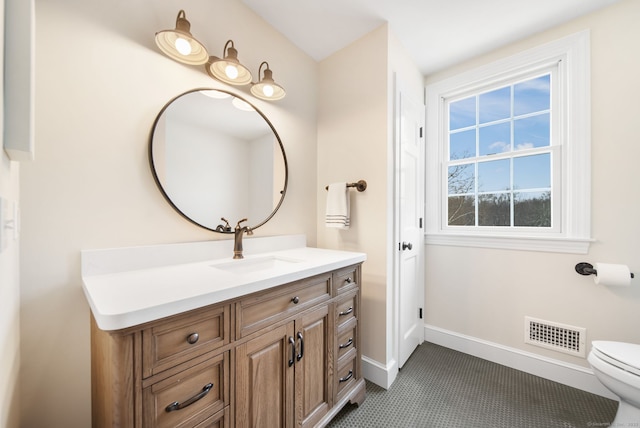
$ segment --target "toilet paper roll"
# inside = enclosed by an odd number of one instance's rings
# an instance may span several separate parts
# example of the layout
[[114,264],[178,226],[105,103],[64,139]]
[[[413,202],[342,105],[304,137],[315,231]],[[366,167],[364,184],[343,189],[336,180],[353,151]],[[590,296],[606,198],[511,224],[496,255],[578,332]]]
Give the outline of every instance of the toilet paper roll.
[[597,275],[594,278],[595,283],[598,284],[608,286],[630,286],[631,276],[628,266],[619,264],[597,263],[593,267],[597,271]]

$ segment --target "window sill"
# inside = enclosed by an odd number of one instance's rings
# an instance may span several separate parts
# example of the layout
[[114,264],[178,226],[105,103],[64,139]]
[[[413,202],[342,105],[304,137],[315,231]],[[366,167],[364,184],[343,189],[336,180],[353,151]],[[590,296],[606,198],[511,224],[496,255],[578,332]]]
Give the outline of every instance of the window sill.
[[590,243],[595,241],[593,239],[583,238],[522,237],[506,236],[487,236],[477,235],[447,234],[442,233],[438,234],[425,234],[425,245],[432,245],[457,246],[514,250],[582,254],[587,254]]

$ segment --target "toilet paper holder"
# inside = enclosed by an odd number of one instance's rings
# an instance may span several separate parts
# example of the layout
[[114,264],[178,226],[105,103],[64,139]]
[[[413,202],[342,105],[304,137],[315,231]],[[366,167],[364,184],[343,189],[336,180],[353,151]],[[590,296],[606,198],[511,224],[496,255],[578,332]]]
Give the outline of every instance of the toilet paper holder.
[[[582,275],[596,275],[597,277],[597,270],[595,269],[594,268],[592,264],[585,262],[581,262],[577,264],[576,263],[575,270],[576,272]],[[630,273],[630,276],[633,280],[634,276],[634,273]]]

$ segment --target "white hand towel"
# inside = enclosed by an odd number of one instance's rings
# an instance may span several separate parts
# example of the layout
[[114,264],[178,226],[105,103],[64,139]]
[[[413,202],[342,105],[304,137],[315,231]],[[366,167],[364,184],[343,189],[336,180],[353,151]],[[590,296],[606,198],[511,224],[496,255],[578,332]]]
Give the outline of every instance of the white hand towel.
[[345,182],[340,183],[334,183],[329,185],[326,206],[326,220],[325,218],[326,227],[344,229],[349,229],[350,223],[350,206],[348,189]]

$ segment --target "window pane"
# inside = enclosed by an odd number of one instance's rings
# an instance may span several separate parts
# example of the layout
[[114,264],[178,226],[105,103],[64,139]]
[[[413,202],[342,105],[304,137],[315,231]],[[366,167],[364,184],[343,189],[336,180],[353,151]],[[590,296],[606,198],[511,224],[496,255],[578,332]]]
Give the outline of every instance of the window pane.
[[483,127],[479,129],[479,156],[508,152],[511,150],[511,142],[510,122]]
[[463,165],[450,166],[448,169],[448,195],[458,194],[475,193],[475,171],[474,164],[467,164]]
[[478,214],[478,226],[510,226],[510,193],[498,193],[500,194],[479,195]]
[[555,142],[551,140],[551,73],[526,80],[508,83],[501,87],[484,93],[468,93],[466,98],[448,103],[448,146],[447,221],[449,226],[458,226],[511,228],[516,227],[546,228],[551,227],[551,195],[557,189],[552,189],[552,154],[550,148]]
[[453,130],[476,125],[476,96],[451,103],[449,107],[449,129]]
[[475,226],[475,198],[472,196],[450,196],[448,199],[448,225],[453,226]]
[[510,160],[508,159],[478,163],[478,192],[484,192],[501,191],[510,190]]
[[551,157],[550,153],[536,155],[517,157],[513,159],[513,171],[514,189],[522,190],[523,189],[544,189],[551,188]]
[[510,86],[479,95],[479,123],[485,123],[497,120],[509,118],[511,115],[511,88]]
[[550,108],[550,75],[549,74],[523,82],[514,85],[514,116],[547,110]]
[[550,117],[549,113],[542,114],[517,120],[514,121],[514,144],[515,150],[520,150],[539,147],[545,147],[550,145]]
[[514,226],[527,227],[551,227],[551,192],[518,192],[514,194]]
[[475,129],[471,129],[471,130],[450,134],[450,152],[449,159],[451,160],[468,158],[476,156],[476,133]]

